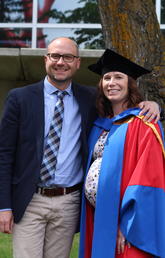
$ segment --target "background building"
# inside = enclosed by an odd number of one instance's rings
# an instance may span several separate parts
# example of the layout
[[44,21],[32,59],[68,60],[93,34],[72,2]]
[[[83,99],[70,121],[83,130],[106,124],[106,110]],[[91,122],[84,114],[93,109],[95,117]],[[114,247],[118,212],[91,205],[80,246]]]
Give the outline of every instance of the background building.
[[[75,80],[83,84],[92,85],[97,85],[98,77],[87,71],[86,67],[102,54],[102,49],[104,49],[104,44],[100,22],[99,14],[96,0],[13,0],[1,0],[0,3],[0,87],[1,91],[0,100],[0,110],[1,110],[4,99],[9,89],[27,84],[42,79],[45,73],[43,58],[47,44],[55,37],[64,36],[72,37],[76,40],[80,47],[80,55],[82,58],[82,64],[81,69],[76,76]],[[165,35],[165,0],[153,0],[160,25],[163,35]]]

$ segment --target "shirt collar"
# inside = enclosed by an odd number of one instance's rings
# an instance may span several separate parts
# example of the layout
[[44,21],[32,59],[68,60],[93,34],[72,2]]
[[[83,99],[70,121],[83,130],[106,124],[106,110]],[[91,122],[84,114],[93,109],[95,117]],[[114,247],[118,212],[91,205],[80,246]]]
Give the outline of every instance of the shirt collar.
[[[44,80],[44,91],[45,89],[46,93],[51,95],[52,93],[53,95],[55,91],[60,90],[57,88],[48,81],[47,76],[46,76]],[[69,85],[65,90],[68,94],[69,95],[71,95],[69,96],[73,95],[71,86],[71,82]]]

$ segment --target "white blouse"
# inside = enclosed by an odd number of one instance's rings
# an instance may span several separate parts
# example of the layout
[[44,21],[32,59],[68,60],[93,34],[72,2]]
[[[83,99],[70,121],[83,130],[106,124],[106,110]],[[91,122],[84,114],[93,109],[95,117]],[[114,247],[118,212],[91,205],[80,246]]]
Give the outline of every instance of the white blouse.
[[95,207],[96,197],[98,184],[100,168],[101,166],[102,159],[104,148],[105,143],[108,135],[108,131],[103,131],[103,132],[96,143],[94,148],[93,155],[93,160],[88,172],[85,183],[85,193],[86,197],[91,204],[91,205]]

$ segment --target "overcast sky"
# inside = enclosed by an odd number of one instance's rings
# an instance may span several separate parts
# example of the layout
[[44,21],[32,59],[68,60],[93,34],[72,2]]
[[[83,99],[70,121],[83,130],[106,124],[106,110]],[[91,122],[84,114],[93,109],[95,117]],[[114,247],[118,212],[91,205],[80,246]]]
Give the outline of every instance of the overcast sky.
[[54,7],[61,11],[64,11],[70,9],[74,9],[79,6],[81,5],[79,3],[78,5],[78,0],[55,0],[55,2]]
[[[52,9],[55,9],[53,8],[60,10],[58,11],[62,11],[62,12],[66,10],[73,9],[77,8],[78,6],[82,6],[84,5],[79,3],[78,4],[79,0],[55,0],[53,6],[52,4]],[[43,0],[39,0],[40,7],[42,7],[43,3]]]

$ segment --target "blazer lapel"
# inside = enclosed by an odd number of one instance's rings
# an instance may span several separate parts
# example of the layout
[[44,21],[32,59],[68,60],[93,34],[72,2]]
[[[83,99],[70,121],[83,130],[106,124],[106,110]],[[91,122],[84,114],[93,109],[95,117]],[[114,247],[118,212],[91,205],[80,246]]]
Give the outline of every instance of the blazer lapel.
[[37,156],[40,163],[42,162],[43,149],[44,141],[44,129],[45,125],[44,106],[44,82],[42,81],[36,84],[35,85],[33,89],[33,94],[32,109],[34,114],[35,112],[34,123],[34,133],[36,138],[37,152]]

